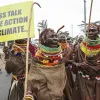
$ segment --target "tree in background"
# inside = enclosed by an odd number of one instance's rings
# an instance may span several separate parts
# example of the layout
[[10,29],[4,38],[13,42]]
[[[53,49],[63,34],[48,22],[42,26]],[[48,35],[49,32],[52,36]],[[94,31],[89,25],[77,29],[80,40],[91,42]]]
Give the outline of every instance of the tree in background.
[[42,21],[38,23],[38,28],[39,34],[45,29],[48,27],[47,20],[42,20]]

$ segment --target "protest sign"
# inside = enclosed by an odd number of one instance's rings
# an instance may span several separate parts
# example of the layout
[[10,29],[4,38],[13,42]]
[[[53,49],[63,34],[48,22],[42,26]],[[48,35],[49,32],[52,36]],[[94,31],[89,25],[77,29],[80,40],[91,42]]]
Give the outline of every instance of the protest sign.
[[[28,37],[28,28],[29,24],[30,14],[31,7],[33,3],[33,1],[27,1],[29,2],[24,2],[16,4],[13,4],[2,7],[0,7],[0,42],[5,42],[7,41],[19,39],[26,38]],[[34,15],[32,14],[31,24],[30,31],[30,37],[34,37],[35,36],[34,31]]]

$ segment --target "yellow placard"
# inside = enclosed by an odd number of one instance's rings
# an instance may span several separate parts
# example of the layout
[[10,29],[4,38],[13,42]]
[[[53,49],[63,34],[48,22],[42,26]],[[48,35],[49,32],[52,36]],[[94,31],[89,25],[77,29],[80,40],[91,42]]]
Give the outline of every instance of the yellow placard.
[[[31,7],[33,3],[33,1],[29,1],[27,2],[23,2],[15,4],[7,5],[9,6],[0,7],[0,42],[5,42],[7,41],[19,39],[26,38],[28,37],[28,30],[30,15]],[[30,37],[35,37],[34,30],[34,16],[32,13],[32,17],[30,31]]]

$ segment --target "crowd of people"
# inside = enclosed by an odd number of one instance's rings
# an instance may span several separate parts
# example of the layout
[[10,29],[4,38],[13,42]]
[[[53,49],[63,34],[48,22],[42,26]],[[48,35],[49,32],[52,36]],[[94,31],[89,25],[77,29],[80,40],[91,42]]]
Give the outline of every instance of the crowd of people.
[[50,28],[46,28],[40,33],[39,38],[39,43],[37,48],[33,45],[32,45],[30,41],[29,47],[28,72],[27,89],[25,98],[24,96],[24,84],[25,80],[26,64],[26,53],[27,39],[25,39],[15,40],[13,44],[12,45],[8,47],[4,47],[3,51],[5,54],[5,62],[6,60],[5,69],[9,75],[10,74],[12,73],[12,79],[11,84],[8,95],[8,100],[100,100],[100,94],[99,96],[100,90],[100,46],[99,29],[97,25],[92,24],[88,26],[87,25],[87,30],[84,39],[83,37],[79,37],[77,41],[73,43],[68,41],[66,35],[62,32],[56,32],[52,29]]

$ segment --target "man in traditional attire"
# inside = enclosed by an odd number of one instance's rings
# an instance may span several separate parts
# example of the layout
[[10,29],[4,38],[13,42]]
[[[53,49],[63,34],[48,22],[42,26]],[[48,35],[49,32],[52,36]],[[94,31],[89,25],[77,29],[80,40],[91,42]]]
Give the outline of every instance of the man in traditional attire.
[[[87,29],[87,32],[86,37],[81,44],[78,45],[75,49],[75,55],[74,62],[72,62],[73,70],[73,71],[76,75],[75,83],[73,93],[73,100],[100,100],[100,39],[98,33],[99,35],[99,32],[98,27],[94,25],[90,25]],[[88,40],[87,38],[88,35]]]
[[67,95],[67,98],[69,98],[65,100],[71,100],[71,98],[69,94],[68,86],[66,80],[67,82],[67,77],[64,64],[62,61],[61,47],[62,46],[58,45],[58,41],[57,34],[55,34],[54,30],[50,29],[45,29],[40,35],[40,40],[39,49],[36,53],[34,59],[32,60],[32,64],[29,71],[28,83],[27,94],[25,98],[23,99],[28,100],[60,100],[64,100]]
[[25,56],[26,51],[26,47],[27,43],[26,39],[22,39],[18,40],[15,40],[14,44],[8,48],[9,47],[4,47],[3,52],[4,50],[5,55],[5,59],[6,63],[5,65],[5,69],[9,75],[10,74],[12,73],[12,77],[11,86],[9,90],[8,99],[9,100],[22,100],[24,95],[24,83],[25,77],[24,77],[26,66],[26,60],[25,62],[26,58]]

